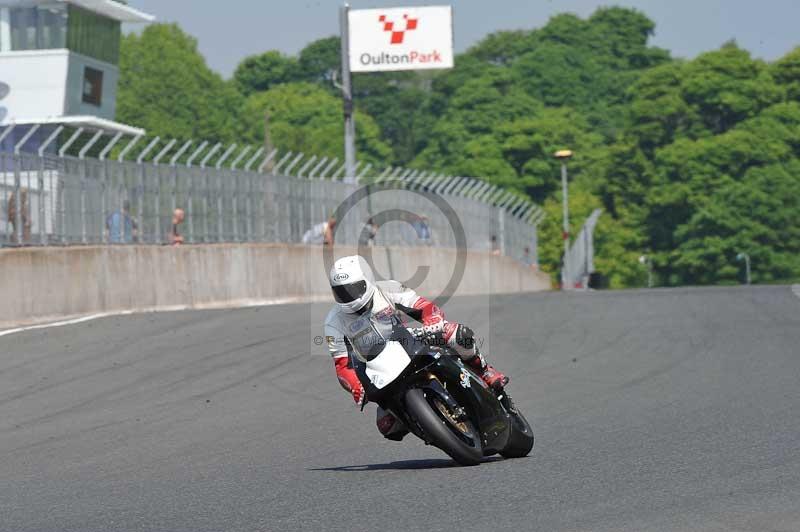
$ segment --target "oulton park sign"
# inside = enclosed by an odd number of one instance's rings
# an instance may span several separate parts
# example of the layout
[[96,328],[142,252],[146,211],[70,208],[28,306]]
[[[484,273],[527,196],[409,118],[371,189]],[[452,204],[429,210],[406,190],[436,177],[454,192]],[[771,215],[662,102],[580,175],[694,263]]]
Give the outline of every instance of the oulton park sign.
[[348,12],[349,40],[349,64],[352,72],[398,71],[404,70],[441,69],[452,68],[454,59],[453,45],[452,7],[448,6],[431,6],[424,7],[352,10]]

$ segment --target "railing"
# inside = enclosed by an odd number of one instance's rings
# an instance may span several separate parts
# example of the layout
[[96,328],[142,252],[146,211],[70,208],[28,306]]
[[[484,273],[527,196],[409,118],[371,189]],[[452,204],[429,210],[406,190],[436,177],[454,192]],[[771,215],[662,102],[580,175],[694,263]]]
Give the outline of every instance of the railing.
[[562,278],[565,282],[563,289],[588,288],[590,275],[595,272],[594,261],[594,232],[603,209],[596,209],[587,219],[569,249],[569,255],[566,263],[569,268],[562,272]]
[[[192,150],[193,143],[166,142],[159,148],[159,138],[145,144],[134,162],[125,160],[138,138],[133,140],[113,161],[106,157],[119,138],[115,137],[95,158],[85,157],[93,141],[72,156],[50,150],[0,152],[0,245],[168,244],[172,230],[171,218],[176,207],[185,210],[185,220],[178,229],[187,243],[250,242],[301,243],[313,227],[325,221],[343,205],[352,207],[336,229],[337,243],[355,244],[364,240],[364,226],[371,217],[380,228],[371,243],[382,245],[429,245],[451,247],[458,245],[457,225],[461,224],[468,248],[493,250],[526,262],[537,262],[536,234],[544,213],[532,203],[478,179],[433,174],[401,168],[378,170],[360,163],[353,179],[343,180],[344,168],[334,159],[244,148],[215,146],[204,143]],[[358,202],[351,195],[368,184],[370,193]],[[447,215],[450,207],[457,221]]]

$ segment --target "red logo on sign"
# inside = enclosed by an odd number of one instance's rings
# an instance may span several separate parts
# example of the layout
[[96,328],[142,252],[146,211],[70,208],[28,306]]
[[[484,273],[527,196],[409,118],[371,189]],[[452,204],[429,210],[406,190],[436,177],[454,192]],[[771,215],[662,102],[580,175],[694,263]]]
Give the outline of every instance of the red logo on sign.
[[418,25],[418,19],[414,18],[414,19],[408,17],[408,15],[404,15],[403,17],[405,24],[405,29],[395,29],[395,23],[391,21],[388,21],[386,15],[381,15],[379,18],[379,22],[383,24],[383,31],[391,33],[391,39],[390,43],[394,45],[403,43],[405,34],[406,32],[416,30]]

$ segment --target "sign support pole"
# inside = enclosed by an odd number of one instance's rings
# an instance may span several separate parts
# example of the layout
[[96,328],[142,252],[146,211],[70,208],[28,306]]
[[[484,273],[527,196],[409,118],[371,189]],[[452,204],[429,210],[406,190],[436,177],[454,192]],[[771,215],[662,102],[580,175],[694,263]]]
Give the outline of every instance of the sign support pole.
[[356,183],[355,169],[356,159],[354,111],[352,85],[349,56],[349,3],[340,8],[340,17],[342,72],[342,86],[345,129],[344,133],[345,155],[345,183]]

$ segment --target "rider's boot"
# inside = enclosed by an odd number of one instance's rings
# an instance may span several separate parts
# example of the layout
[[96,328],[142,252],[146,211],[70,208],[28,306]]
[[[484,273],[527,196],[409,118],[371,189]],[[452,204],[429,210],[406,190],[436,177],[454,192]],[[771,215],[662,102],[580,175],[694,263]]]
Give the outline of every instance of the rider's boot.
[[445,340],[449,346],[453,347],[464,363],[479,375],[489,387],[496,391],[501,391],[510,379],[487,363],[481,354],[472,329],[462,324],[458,324],[453,322],[447,322],[443,331]]
[[464,361],[466,365],[475,371],[489,387],[496,391],[501,391],[509,381],[509,378],[497,370],[492,366],[488,364],[480,353],[476,348],[476,355],[470,359]]
[[377,418],[376,422],[378,429],[385,438],[395,441],[401,441],[409,432],[404,423],[388,411],[378,407],[377,412]]

